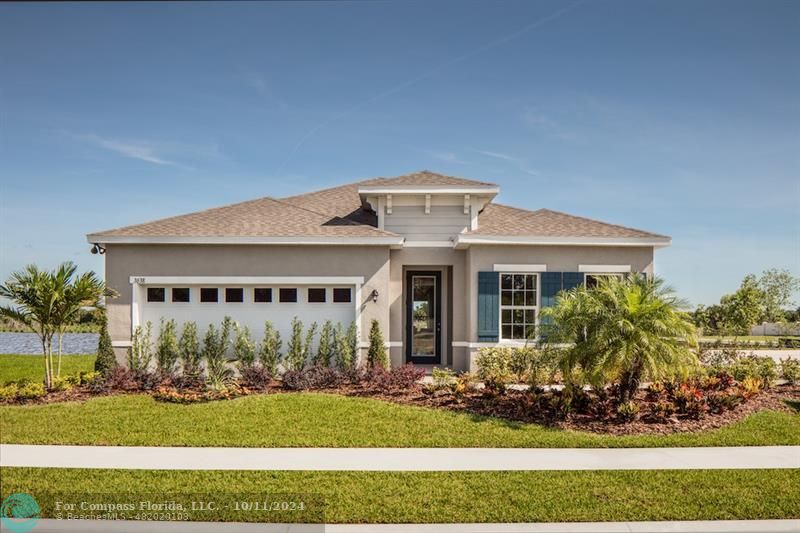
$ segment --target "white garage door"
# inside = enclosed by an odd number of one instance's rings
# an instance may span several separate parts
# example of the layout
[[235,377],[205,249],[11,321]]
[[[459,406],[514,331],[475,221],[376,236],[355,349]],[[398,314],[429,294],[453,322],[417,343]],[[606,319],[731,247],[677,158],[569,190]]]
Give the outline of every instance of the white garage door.
[[239,283],[235,282],[215,283],[158,283],[157,279],[146,279],[146,283],[134,285],[135,298],[133,323],[144,324],[149,321],[153,326],[153,341],[157,338],[161,318],[177,320],[179,333],[184,323],[191,321],[197,324],[200,341],[209,324],[220,325],[225,316],[229,316],[235,321],[250,328],[252,338],[258,342],[262,339],[266,320],[279,330],[284,343],[283,352],[290,336],[292,318],[298,317],[307,329],[314,321],[320,326],[327,320],[347,326],[356,319],[356,301],[359,284],[355,283]]

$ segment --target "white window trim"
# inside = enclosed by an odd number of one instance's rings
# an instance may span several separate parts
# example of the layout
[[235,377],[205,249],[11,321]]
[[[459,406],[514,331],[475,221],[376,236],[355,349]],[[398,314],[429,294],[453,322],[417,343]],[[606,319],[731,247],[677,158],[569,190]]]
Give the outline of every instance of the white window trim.
[[[499,344],[514,345],[521,343],[534,342],[538,339],[538,328],[540,316],[539,315],[541,291],[541,276],[538,272],[512,271],[507,271],[503,272],[498,272],[498,285],[499,289],[498,300],[499,309],[498,322],[498,338]],[[509,274],[536,275],[536,306],[504,306],[502,303],[502,274]],[[532,339],[509,339],[503,338],[502,330],[503,326],[502,314],[503,308],[510,309],[515,309],[534,310],[535,314],[535,320],[534,324],[537,335]]]
[[623,273],[619,272],[584,272],[583,282],[584,288],[586,285],[588,276],[603,277],[614,277],[618,279],[623,279]]
[[547,271],[547,264],[494,264],[492,269],[496,272],[507,273],[538,273]]
[[580,264],[578,271],[584,273],[610,274],[615,273],[631,273],[631,265],[588,265]]

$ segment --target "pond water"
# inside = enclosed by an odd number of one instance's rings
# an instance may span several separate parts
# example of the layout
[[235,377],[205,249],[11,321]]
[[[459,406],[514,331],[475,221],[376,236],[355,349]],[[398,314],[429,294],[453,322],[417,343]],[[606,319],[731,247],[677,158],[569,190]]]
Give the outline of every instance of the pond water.
[[[41,343],[38,336],[32,333],[4,332],[0,332],[0,353],[5,354],[32,354],[42,355],[42,350]],[[62,353],[67,354],[79,354],[92,353],[96,352],[99,339],[99,334],[93,333],[68,333],[64,335]],[[57,352],[58,342],[57,338],[54,337],[53,346],[54,353]]]

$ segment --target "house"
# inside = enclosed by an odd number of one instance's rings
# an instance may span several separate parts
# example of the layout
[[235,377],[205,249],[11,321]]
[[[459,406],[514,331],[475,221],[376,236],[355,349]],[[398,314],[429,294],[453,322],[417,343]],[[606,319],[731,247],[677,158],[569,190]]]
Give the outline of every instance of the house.
[[130,342],[133,328],[150,320],[156,326],[162,317],[196,322],[201,330],[229,315],[259,336],[267,319],[287,338],[295,315],[306,323],[328,321],[358,324],[363,351],[371,320],[380,321],[393,366],[406,362],[471,369],[479,347],[521,344],[533,333],[542,308],[552,305],[559,290],[594,281],[600,276],[620,276],[633,271],[652,274],[654,249],[670,245],[670,237],[545,209],[532,211],[495,203],[499,185],[424,171],[392,178],[378,178],[285,198],[263,198],[88,235],[87,240],[105,254],[106,282],[121,295],[108,303],[110,336],[120,359]]

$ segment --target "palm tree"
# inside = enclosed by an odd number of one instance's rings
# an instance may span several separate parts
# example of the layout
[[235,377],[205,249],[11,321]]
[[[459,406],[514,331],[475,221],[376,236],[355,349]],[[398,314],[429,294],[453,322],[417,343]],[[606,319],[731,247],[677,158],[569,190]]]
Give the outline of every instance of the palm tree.
[[583,371],[593,386],[606,385],[610,380],[619,382],[621,402],[628,401],[635,393],[644,374],[653,380],[684,374],[688,368],[697,365],[697,357],[692,350],[697,344],[696,330],[689,315],[681,310],[686,306],[661,279],[647,280],[644,276],[636,275],[624,280],[610,278],[601,280],[595,288],[578,287],[559,295],[554,307],[543,310],[543,316],[552,318],[555,328],[548,341],[569,344],[561,364],[565,376],[570,376],[575,369]]
[[57,306],[58,330],[58,361],[56,371],[56,376],[60,376],[63,336],[66,326],[77,323],[80,316],[81,309],[88,307],[100,307],[103,297],[113,297],[117,295],[116,291],[106,287],[93,271],[86,272],[73,279],[78,266],[70,262],[61,264],[54,272],[55,285],[58,289],[59,297]]
[[[49,388],[56,373],[53,362],[52,344],[54,336],[62,334],[65,326],[76,321],[81,305],[97,305],[102,297],[114,295],[93,272],[88,272],[73,279],[76,269],[74,263],[66,262],[53,271],[40,270],[36,265],[28,265],[23,270],[12,273],[4,285],[0,285],[0,296],[11,300],[15,305],[0,305],[0,315],[11,319],[27,327],[39,337],[45,360],[45,384]],[[59,350],[59,369],[60,367],[60,348]]]
[[58,296],[52,273],[40,269],[34,265],[28,265],[23,270],[12,273],[4,285],[0,285],[0,296],[7,298],[15,303],[14,307],[7,305],[0,306],[0,315],[11,319],[31,329],[40,339],[45,360],[45,384],[50,387],[52,379],[52,340],[57,330],[57,308]]

